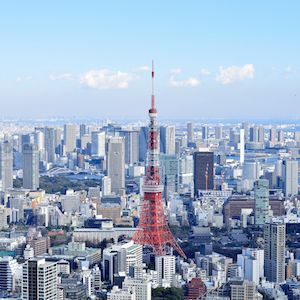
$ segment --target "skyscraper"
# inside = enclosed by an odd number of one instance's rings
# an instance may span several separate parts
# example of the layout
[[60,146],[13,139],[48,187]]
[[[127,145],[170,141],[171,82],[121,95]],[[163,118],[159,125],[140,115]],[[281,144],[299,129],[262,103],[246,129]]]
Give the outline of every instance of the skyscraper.
[[255,225],[262,226],[266,223],[270,222],[269,221],[269,184],[268,180],[264,179],[259,179],[261,180],[257,180],[255,186],[255,191],[254,189],[255,194],[254,211]]
[[54,146],[55,152],[56,154],[60,154],[60,147],[62,143],[61,134],[61,129],[59,128],[54,128]]
[[206,139],[204,140],[208,139],[208,127],[207,126],[203,126],[202,129],[202,139]]
[[86,133],[86,125],[84,124],[80,124],[80,137],[81,139],[83,135],[84,136]]
[[290,197],[294,196],[298,194],[298,161],[294,160],[283,160],[282,165],[282,174],[283,184],[284,194],[286,197]]
[[159,158],[161,166],[161,170],[160,174],[161,178],[161,182],[164,186],[164,195],[163,195],[165,199],[168,199],[170,191],[171,192],[178,192],[179,184],[179,163],[178,159],[176,155],[160,155]]
[[130,165],[132,165],[139,162],[139,131],[135,130],[126,130],[118,132],[120,137],[121,136],[125,138],[125,164]]
[[139,160],[142,161],[146,161],[146,157],[148,144],[148,140],[149,128],[147,127],[142,127],[140,128],[139,137]]
[[214,163],[214,153],[212,152],[195,152],[194,155],[194,191],[195,195],[198,195],[198,190],[205,190],[206,188],[206,169],[207,171],[207,189],[211,191],[214,187],[213,173]]
[[160,153],[172,155],[176,154],[175,153],[175,127],[173,126],[161,126],[160,129]]
[[36,190],[39,188],[39,155],[38,146],[35,144],[24,144],[23,147],[23,188],[29,189]]
[[240,163],[244,163],[244,157],[245,145],[244,130],[245,129],[240,129]]
[[194,135],[193,128],[193,122],[187,122],[187,128],[188,138],[188,142],[193,142],[193,133]]
[[249,123],[247,122],[242,122],[242,129],[244,129],[244,133],[245,141],[247,141],[249,137]]
[[276,142],[276,129],[275,128],[271,128],[270,131],[270,136],[269,140],[272,142]]
[[258,127],[256,126],[252,127],[250,127],[250,142],[258,142]]
[[300,142],[300,132],[299,131],[295,131],[297,132],[294,132],[294,139],[296,142]]
[[111,191],[118,193],[120,189],[125,188],[125,139],[121,137],[111,137],[108,139],[107,150],[107,175],[111,180]]
[[280,143],[284,143],[284,133],[281,129],[278,133],[278,140]]
[[54,128],[49,127],[45,127],[44,131],[45,137],[45,147],[47,162],[52,162],[53,164],[56,160],[55,151],[55,135]]
[[2,180],[2,188],[5,189],[12,188],[13,186],[13,162],[12,147],[10,144],[6,143],[0,143],[0,180]]
[[57,275],[56,262],[47,262],[43,259],[34,258],[27,261],[23,266],[23,274],[22,295],[24,300],[34,300],[32,299],[41,300],[58,300],[57,291]]
[[64,144],[66,147],[66,152],[73,152],[76,147],[76,124],[65,124],[64,127]]
[[263,126],[259,126],[258,129],[258,141],[259,143],[263,143],[264,142],[264,138],[265,130]]
[[267,280],[272,282],[279,283],[283,283],[285,280],[285,243],[286,229],[285,224],[269,223],[264,225],[264,268],[265,272],[264,273]]
[[91,137],[91,154],[99,157],[100,156],[105,156],[105,132],[92,132]]
[[222,139],[222,127],[220,126],[216,126],[215,129],[215,139]]

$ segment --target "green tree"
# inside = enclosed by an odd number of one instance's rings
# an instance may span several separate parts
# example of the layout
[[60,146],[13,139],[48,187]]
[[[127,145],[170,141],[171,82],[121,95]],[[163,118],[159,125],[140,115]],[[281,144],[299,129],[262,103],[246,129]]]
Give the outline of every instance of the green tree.
[[183,300],[184,298],[184,292],[182,289],[174,287],[167,288],[159,287],[160,288],[152,289],[151,295],[152,293],[152,299],[157,300],[179,300]]

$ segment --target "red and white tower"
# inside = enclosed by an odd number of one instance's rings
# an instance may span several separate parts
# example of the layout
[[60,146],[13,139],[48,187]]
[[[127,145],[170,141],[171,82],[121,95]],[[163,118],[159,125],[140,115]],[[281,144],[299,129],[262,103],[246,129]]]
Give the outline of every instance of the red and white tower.
[[150,117],[149,125],[148,148],[146,167],[146,172],[145,185],[143,186],[144,196],[142,210],[138,226],[132,239],[136,243],[151,246],[155,252],[157,256],[164,256],[166,253],[166,248],[167,244],[175,249],[182,257],[186,258],[186,256],[174,238],[169,228],[165,217],[162,198],[163,185],[160,182],[159,157],[159,145],[157,127],[157,111],[155,107],[154,84],[154,64],[152,60],[152,86],[151,107],[149,111],[149,119]]

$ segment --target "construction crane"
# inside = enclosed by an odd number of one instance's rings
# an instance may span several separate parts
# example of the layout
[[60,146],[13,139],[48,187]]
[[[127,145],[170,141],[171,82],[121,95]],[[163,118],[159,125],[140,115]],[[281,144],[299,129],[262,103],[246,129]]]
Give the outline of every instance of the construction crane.
[[224,184],[224,175],[226,172],[228,168],[228,167],[223,171],[221,171],[222,185]]
[[208,190],[208,170],[209,162],[207,162],[206,173],[205,171],[206,185],[206,190]]

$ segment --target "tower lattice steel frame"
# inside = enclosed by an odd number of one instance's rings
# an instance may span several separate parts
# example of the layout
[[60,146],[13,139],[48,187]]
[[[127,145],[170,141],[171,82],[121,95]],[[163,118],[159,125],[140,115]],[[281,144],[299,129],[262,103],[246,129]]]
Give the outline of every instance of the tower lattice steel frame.
[[138,226],[132,239],[135,243],[151,246],[155,252],[157,256],[164,256],[166,253],[166,248],[167,244],[174,248],[182,257],[186,258],[186,256],[171,233],[165,217],[162,198],[163,185],[160,184],[159,155],[159,144],[157,128],[157,111],[155,107],[154,84],[154,64],[152,60],[152,86],[151,107],[149,111],[149,119],[150,117],[149,125],[148,148],[146,167],[146,172],[145,185],[143,186],[144,196],[142,210]]

